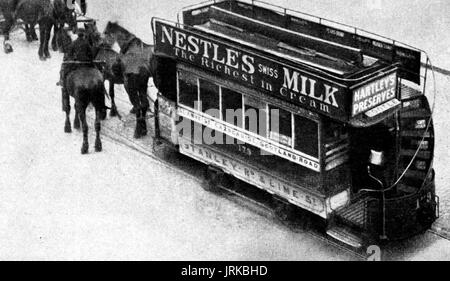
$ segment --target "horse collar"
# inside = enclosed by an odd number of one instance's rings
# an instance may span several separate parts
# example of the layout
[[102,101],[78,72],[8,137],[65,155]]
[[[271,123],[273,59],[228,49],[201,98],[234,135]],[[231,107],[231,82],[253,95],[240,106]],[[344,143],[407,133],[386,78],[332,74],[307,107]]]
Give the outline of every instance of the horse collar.
[[124,45],[122,49],[121,47],[121,54],[125,54],[127,52],[131,45],[134,40],[139,39],[135,36],[132,36],[131,39],[129,39]]

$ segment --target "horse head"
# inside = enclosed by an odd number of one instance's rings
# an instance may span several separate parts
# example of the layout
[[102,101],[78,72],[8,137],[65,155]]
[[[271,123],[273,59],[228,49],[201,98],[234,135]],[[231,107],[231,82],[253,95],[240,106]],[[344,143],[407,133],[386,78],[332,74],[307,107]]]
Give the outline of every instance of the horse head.
[[98,30],[96,23],[96,21],[91,21],[93,22],[88,22],[84,24],[84,30],[85,28],[87,38],[91,46],[95,47],[99,47],[100,45],[104,44],[104,41],[102,37],[100,32]]
[[[86,14],[87,6],[86,1],[84,0],[64,0],[67,8],[74,11],[77,14],[85,15]],[[78,3],[79,2],[81,3]]]
[[70,45],[72,42],[72,38],[69,33],[69,30],[65,28],[62,28],[58,30],[55,36],[56,36],[56,42],[58,47],[63,53],[67,53],[68,50]]
[[103,33],[107,41],[112,42],[117,42],[121,48],[131,40],[131,39],[136,38],[135,35],[130,32],[121,26],[116,22],[113,22],[109,21],[105,28],[104,32]]
[[67,0],[55,0],[54,3],[54,16],[57,21],[59,24],[63,24],[67,23],[71,30],[75,32],[77,25],[77,15],[76,10],[67,5]]

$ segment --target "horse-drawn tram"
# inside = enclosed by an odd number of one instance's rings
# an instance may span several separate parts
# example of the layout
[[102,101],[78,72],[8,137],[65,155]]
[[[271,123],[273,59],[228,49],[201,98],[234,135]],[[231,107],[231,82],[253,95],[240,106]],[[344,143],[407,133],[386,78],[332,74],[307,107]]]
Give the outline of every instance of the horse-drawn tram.
[[405,239],[428,229],[438,216],[438,202],[435,192],[433,168],[434,134],[430,105],[425,95],[426,68],[421,69],[421,60],[425,55],[419,50],[358,29],[257,1],[215,1],[185,8],[182,12],[183,24],[154,18],[152,22],[158,66],[154,81],[159,90],[157,113],[158,136],[176,146],[181,153],[206,164],[208,177],[215,184],[224,178],[236,178],[271,197],[281,217],[310,213],[325,222],[327,235],[354,247],[361,247],[367,241],[375,241]]

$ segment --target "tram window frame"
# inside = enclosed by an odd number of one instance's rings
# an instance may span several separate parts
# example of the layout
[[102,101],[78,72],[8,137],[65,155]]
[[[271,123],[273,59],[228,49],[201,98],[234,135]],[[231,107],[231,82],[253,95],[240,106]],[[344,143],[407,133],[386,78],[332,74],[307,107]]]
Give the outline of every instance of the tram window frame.
[[[269,139],[269,135],[268,120],[269,117],[267,112],[268,104],[248,95],[243,95],[243,116],[244,120],[243,129],[247,131],[258,135],[265,138]],[[251,119],[256,119],[257,128],[253,128],[256,126],[250,124]],[[253,112],[256,112],[256,116],[254,116]],[[263,111],[264,115],[261,114]],[[256,130],[251,129],[256,129]]]
[[[197,76],[190,73],[186,71],[179,70],[177,73],[177,89],[178,87],[177,96],[177,103],[190,108],[199,110],[198,109],[199,103],[199,79]],[[181,83],[183,83],[187,85],[189,84],[184,81],[190,82],[194,82],[195,79],[195,83],[191,83],[188,85],[193,85],[192,90],[193,90],[195,86],[195,91],[191,91],[191,93],[188,92],[189,88],[189,87],[185,88],[188,90],[182,90],[183,84]],[[195,97],[194,101],[187,99],[190,97]],[[185,100],[181,98],[186,97],[188,98]],[[187,80],[182,79],[187,77]]]
[[[321,150],[320,148],[321,144],[320,137],[320,126],[319,122],[305,117],[295,113],[293,123],[294,128],[293,149],[300,152],[319,159]],[[314,128],[311,130],[309,136],[307,129],[312,129],[308,127],[310,125],[314,125]],[[301,146],[300,139],[304,140],[308,140],[304,146],[305,142]],[[313,140],[316,145],[311,145]]]
[[[268,106],[268,120],[269,124],[268,129],[268,139],[269,139],[278,143],[281,145],[289,147],[294,149],[293,143],[295,143],[294,138],[295,133],[294,132],[294,121],[293,113],[287,110],[286,110],[274,105],[270,104]],[[281,119],[285,119],[286,122],[288,117],[290,119],[289,126],[283,126],[283,132],[281,132],[281,126],[278,127],[279,130],[276,132],[272,130],[272,127],[276,121],[272,120],[274,119],[273,114],[279,111],[277,120],[281,123]],[[282,137],[286,137],[288,141],[282,142]],[[285,132],[290,134],[285,134]]]
[[[219,88],[219,108],[220,116],[211,116],[214,118],[221,121],[252,134],[257,134],[246,128],[246,98],[253,100],[260,104],[260,109],[265,109],[265,132],[257,132],[259,136],[276,143],[282,147],[287,147],[295,151],[309,156],[320,161],[321,155],[321,145],[325,141],[320,139],[320,132],[321,130],[320,121],[313,118],[309,118],[301,114],[295,113],[290,110],[268,102],[264,100],[258,100],[254,95],[244,94],[242,90],[238,90],[233,87],[226,86],[222,83],[218,83],[201,75],[196,74],[185,70],[178,70],[178,75],[183,74],[197,81],[197,104],[193,109],[205,114],[203,110],[199,106],[201,99],[201,80],[214,85]],[[271,129],[272,123],[271,109],[280,109],[286,116],[290,116],[291,125],[285,127],[289,129],[288,141],[283,143],[271,136]],[[310,143],[312,138],[317,145],[313,151],[302,149],[302,146],[298,146],[298,141],[296,140],[297,134],[303,134],[297,131],[302,129],[298,124],[297,118],[302,118],[315,125],[314,137],[309,137],[307,138]],[[242,112],[242,118],[238,119],[236,123],[236,117],[233,123],[227,122],[224,110],[224,95],[228,92],[239,95],[242,98],[238,105]],[[177,79],[178,87],[178,98],[180,94],[180,79]],[[178,100],[178,103],[184,106],[188,106],[182,103]],[[258,115],[258,124],[260,120]]]
[[[243,114],[242,112],[244,107],[243,102],[243,96],[245,96],[241,93],[223,86],[219,85],[220,89],[220,101],[221,111],[222,117],[221,115],[221,120],[227,123],[237,127],[242,128],[244,127]],[[223,104],[226,99],[228,104],[228,98],[224,98],[224,96],[228,97],[234,95],[240,95],[237,99],[239,106],[240,104],[239,108],[229,108],[225,108],[229,106]],[[226,111],[231,109],[237,111],[237,118],[233,118],[233,122],[228,122],[232,120],[227,120],[228,115],[227,117]]]
[[[216,83],[200,78],[198,78],[199,99],[198,97],[199,105],[198,110],[217,119],[221,119],[221,86]],[[216,107],[211,107],[209,106],[215,102],[209,102],[216,100],[217,102]],[[216,99],[210,97],[213,95],[213,94]],[[208,98],[204,98],[205,95]],[[206,103],[205,105],[205,101],[209,101]]]

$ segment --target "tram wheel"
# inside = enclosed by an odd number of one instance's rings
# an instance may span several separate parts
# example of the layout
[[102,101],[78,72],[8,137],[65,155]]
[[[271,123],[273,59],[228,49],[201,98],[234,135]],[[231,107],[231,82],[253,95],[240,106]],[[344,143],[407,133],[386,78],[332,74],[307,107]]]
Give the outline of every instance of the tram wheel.
[[205,183],[204,181],[203,187],[206,191],[214,193],[218,193],[220,190],[219,184],[220,186],[223,176],[223,172],[220,170],[216,168],[209,166],[205,169]]
[[283,202],[275,199],[275,204],[274,213],[276,217],[281,223],[285,224],[289,224],[292,222],[293,216],[293,207],[288,203]]

